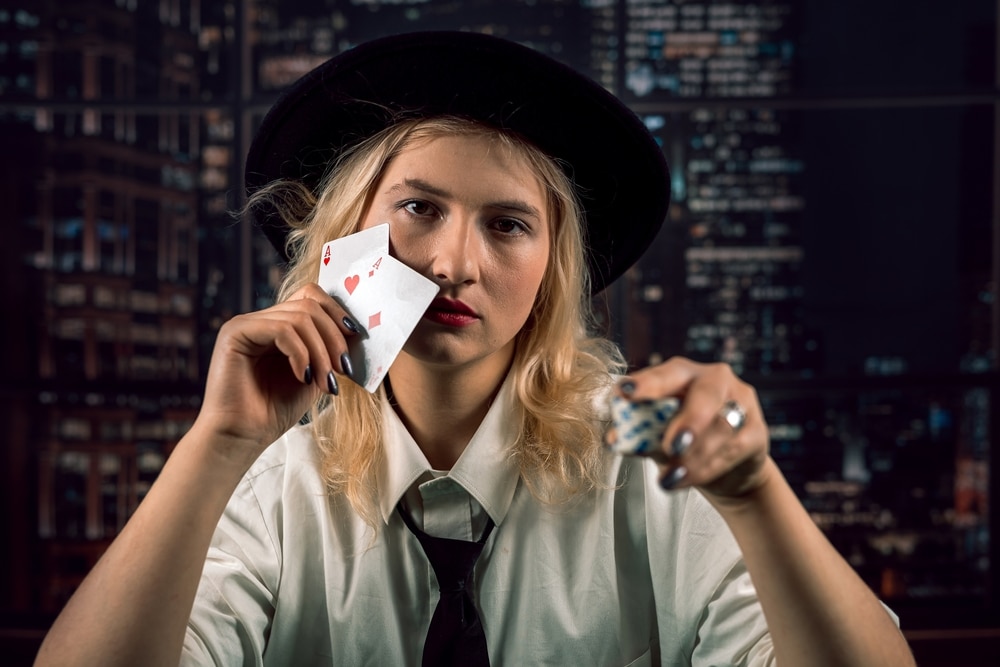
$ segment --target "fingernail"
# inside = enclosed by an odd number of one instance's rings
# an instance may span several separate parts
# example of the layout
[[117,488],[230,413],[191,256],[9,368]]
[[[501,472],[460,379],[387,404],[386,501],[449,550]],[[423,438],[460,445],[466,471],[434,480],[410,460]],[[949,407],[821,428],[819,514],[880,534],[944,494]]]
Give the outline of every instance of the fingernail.
[[345,316],[342,320],[345,327],[349,330],[354,333],[359,333],[360,330],[358,326],[354,321],[354,320],[347,316]]
[[687,469],[683,466],[679,466],[671,471],[664,477],[660,481],[660,486],[665,490],[671,490],[687,476]]
[[353,370],[351,360],[347,353],[343,353],[340,357],[341,366],[343,374],[350,378],[353,378]]
[[333,371],[331,370],[327,376],[327,385],[329,393],[335,396],[339,395],[339,388]]
[[304,374],[303,383],[307,385],[311,384],[313,379],[313,373],[311,367],[311,365],[307,365]]
[[684,430],[677,434],[671,444],[672,455],[676,457],[681,457],[692,444],[694,436],[691,430]]
[[624,379],[619,384],[619,388],[623,395],[627,396],[631,396],[635,392],[636,386],[635,382],[630,379]]

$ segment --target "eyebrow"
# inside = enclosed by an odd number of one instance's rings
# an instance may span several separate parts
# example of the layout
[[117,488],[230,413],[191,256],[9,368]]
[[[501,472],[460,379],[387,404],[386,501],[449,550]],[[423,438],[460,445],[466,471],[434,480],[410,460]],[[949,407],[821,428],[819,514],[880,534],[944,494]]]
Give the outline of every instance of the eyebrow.
[[[402,182],[396,184],[389,188],[388,193],[395,193],[401,191],[405,187],[417,190],[435,196],[443,198],[451,198],[450,193],[421,179],[411,178],[405,178]],[[540,219],[543,219],[538,209],[530,204],[520,199],[489,202],[488,207],[514,211]]]

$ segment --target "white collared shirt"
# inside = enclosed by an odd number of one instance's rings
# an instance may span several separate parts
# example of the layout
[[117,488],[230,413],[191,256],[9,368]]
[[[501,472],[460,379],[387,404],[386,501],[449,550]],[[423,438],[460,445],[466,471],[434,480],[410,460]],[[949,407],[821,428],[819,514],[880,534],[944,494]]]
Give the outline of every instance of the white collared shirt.
[[420,546],[395,510],[401,500],[418,525],[433,535],[477,539],[489,515],[496,525],[476,566],[476,596],[492,665],[766,665],[774,661],[764,618],[735,542],[719,516],[697,491],[662,492],[657,485],[656,468],[648,460],[613,457],[607,470],[608,489],[591,492],[567,505],[550,506],[536,500],[526,488],[507,452],[514,437],[508,381],[461,457],[449,473],[435,473],[390,406],[383,404],[387,448],[378,476],[382,524],[376,536],[343,497],[329,495],[320,476],[318,453],[309,429],[297,426],[263,453],[236,490],[214,536],[189,624],[181,663],[185,665],[419,665],[424,640],[438,597],[434,573]]

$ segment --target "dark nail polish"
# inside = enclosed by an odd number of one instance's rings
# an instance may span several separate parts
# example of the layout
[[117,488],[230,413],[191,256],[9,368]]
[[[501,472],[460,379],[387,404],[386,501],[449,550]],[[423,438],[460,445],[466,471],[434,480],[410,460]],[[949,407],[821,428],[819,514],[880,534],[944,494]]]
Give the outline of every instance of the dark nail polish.
[[350,378],[353,378],[353,370],[351,360],[347,353],[343,353],[340,357],[341,366],[343,374]]
[[358,326],[354,321],[354,320],[347,316],[345,316],[342,320],[345,327],[349,330],[354,333],[359,333],[360,330]]
[[672,455],[676,457],[681,457],[687,450],[693,442],[694,436],[690,430],[684,430],[677,434],[671,444]]
[[307,365],[304,374],[303,383],[307,385],[312,383],[313,377],[313,373],[311,367],[311,365]]
[[335,396],[339,395],[339,389],[338,384],[333,371],[331,370],[327,376],[327,385],[329,393]]
[[687,469],[683,466],[679,466],[672,470],[660,480],[660,486],[665,490],[671,490],[687,476]]
[[631,396],[635,392],[636,386],[635,382],[630,379],[624,379],[619,384],[619,388],[623,395],[627,397]]

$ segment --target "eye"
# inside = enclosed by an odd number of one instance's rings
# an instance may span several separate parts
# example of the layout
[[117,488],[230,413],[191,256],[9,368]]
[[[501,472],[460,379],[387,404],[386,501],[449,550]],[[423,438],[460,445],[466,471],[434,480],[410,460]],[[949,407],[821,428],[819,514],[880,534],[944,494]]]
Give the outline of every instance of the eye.
[[423,217],[433,215],[435,214],[435,208],[429,203],[422,200],[413,199],[402,202],[399,207],[408,213],[414,216]]
[[492,223],[493,228],[505,235],[509,235],[513,236],[527,233],[529,230],[526,224],[517,219],[516,218],[497,218]]

